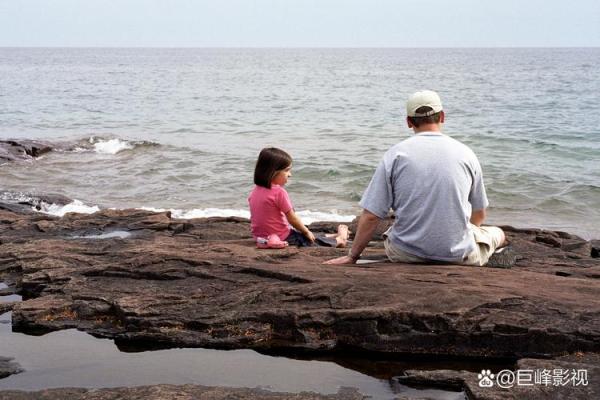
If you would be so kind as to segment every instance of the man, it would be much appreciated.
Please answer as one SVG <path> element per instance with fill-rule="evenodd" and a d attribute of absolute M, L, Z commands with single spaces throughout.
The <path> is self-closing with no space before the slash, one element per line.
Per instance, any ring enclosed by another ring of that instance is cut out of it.
<path fill-rule="evenodd" d="M 390 208 L 396 213 L 393 225 L 385 234 L 385 251 L 391 262 L 418 263 L 440 262 L 467 265 L 485 265 L 495 250 L 505 244 L 505 233 L 498 227 L 482 227 L 488 203 L 480 165 L 477 158 L 470 148 L 442 133 L 441 129 L 445 116 L 439 95 L 432 91 L 419 91 L 410 96 L 407 103 L 407 125 L 414 130 L 415 135 L 397 144 L 386 152 L 360 202 L 363 212 L 360 218 L 354 242 L 347 256 L 329 260 L 326 264 L 354 264 L 370 240 L 380 220 L 386 218 Z"/>

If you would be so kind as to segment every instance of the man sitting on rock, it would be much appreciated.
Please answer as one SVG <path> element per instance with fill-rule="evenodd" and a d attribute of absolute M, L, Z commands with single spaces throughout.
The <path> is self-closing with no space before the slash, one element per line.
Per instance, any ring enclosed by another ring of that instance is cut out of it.
<path fill-rule="evenodd" d="M 397 144 L 386 152 L 360 202 L 363 212 L 360 218 L 354 242 L 347 256 L 329 260 L 326 264 L 354 264 L 370 240 L 380 220 L 386 218 L 391 208 L 396 215 L 392 226 L 385 234 L 385 251 L 391 262 L 414 263 L 447 263 L 484 266 L 496 249 L 505 245 L 505 234 L 499 227 L 481 226 L 485 218 L 488 202 L 480 165 L 476 156 L 470 148 L 460 142 L 440 132 L 445 116 L 439 95 L 432 91 L 419 91 L 410 96 L 407 103 L 407 126 L 413 129 L 415 135 Z"/>

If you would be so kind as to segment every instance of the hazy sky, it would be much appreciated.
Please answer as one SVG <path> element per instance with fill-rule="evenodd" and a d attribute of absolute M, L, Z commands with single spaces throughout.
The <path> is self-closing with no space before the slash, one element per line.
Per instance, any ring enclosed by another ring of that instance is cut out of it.
<path fill-rule="evenodd" d="M 196 47 L 503 47 L 524 46 L 529 47 L 600 46 L 600 0 L 270 0 L 0 0 L 0 46 Z"/>

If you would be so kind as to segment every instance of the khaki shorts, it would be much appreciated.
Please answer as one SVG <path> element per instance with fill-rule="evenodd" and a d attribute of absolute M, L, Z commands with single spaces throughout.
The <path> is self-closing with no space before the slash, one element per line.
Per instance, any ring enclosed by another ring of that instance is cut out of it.
<path fill-rule="evenodd" d="M 469 224 L 471 230 L 473 231 L 476 244 L 475 250 L 468 255 L 463 261 L 457 264 L 465 265 L 482 266 L 486 264 L 489 258 L 502 243 L 503 236 L 503 232 L 500 228 L 491 226 L 484 226 L 480 227 Z M 392 244 L 386 232 L 384 244 L 386 253 L 391 262 L 406 263 L 430 263 L 433 261 L 427 259 L 412 255 L 401 250 Z M 434 262 L 439 263 L 439 261 Z"/>

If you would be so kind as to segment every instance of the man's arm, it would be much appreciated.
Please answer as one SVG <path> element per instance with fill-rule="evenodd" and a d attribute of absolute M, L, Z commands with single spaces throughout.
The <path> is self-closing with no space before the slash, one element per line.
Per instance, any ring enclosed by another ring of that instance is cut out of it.
<path fill-rule="evenodd" d="M 359 220 L 356 234 L 350 253 L 352 256 L 349 255 L 326 261 L 324 264 L 355 264 L 362 252 L 368 244 L 371 239 L 380 219 L 379 217 L 365 209 L 362 214 Z"/>
<path fill-rule="evenodd" d="M 485 220 L 486 214 L 486 208 L 478 210 L 473 210 L 471 216 L 470 221 L 473 225 L 480 226 L 483 222 Z"/>

